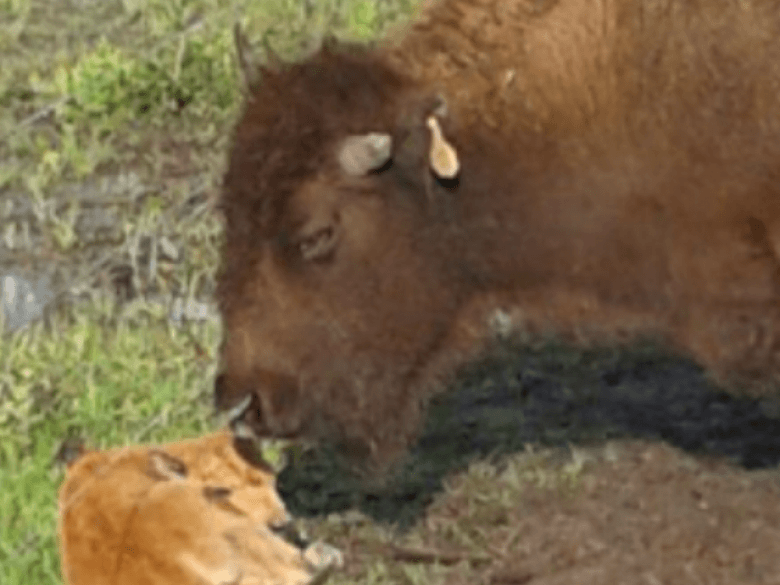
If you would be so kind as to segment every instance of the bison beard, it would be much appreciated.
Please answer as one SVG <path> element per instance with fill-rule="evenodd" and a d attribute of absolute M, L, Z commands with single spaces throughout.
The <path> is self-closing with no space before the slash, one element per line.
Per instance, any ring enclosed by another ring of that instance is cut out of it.
<path fill-rule="evenodd" d="M 237 409 L 237 427 L 259 435 L 342 441 L 381 471 L 415 438 L 428 398 L 490 337 L 489 320 L 496 308 L 506 309 L 518 328 L 602 343 L 651 335 L 694 357 L 722 380 L 757 392 L 771 390 L 780 372 L 780 246 L 780 2 L 767 0 L 445 0 L 430 5 L 402 35 L 374 49 L 331 44 L 299 64 L 261 71 L 235 133 L 221 204 L 225 219 L 224 261 L 217 291 L 226 329 L 216 395 L 219 408 Z"/>

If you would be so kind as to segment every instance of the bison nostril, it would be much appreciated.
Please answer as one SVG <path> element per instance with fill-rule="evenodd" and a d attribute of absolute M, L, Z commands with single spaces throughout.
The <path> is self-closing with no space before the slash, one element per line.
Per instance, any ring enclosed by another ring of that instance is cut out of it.
<path fill-rule="evenodd" d="M 300 388 L 296 378 L 286 374 L 263 370 L 256 370 L 250 380 L 243 379 L 239 382 L 227 372 L 218 375 L 214 382 L 214 403 L 222 421 L 226 418 L 235 436 L 242 438 L 252 439 L 260 437 L 293 438 L 300 436 L 305 424 L 309 422 L 300 409 Z"/>

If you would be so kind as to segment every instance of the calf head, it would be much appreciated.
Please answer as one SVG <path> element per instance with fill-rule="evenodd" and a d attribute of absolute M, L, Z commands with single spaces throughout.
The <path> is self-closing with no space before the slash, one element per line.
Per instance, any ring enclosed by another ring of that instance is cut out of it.
<path fill-rule="evenodd" d="M 400 75 L 366 56 L 326 52 L 280 72 L 264 71 L 262 83 L 251 97 L 237 130 L 224 185 L 225 247 L 218 294 L 225 330 L 222 351 L 222 371 L 214 385 L 217 407 L 234 410 L 234 427 L 259 436 L 337 440 L 353 454 L 378 462 L 402 451 L 417 430 L 425 389 L 421 387 L 420 372 L 442 344 L 462 296 L 458 263 L 453 261 L 452 222 L 447 213 L 448 198 L 456 196 L 459 165 L 455 149 L 446 139 L 446 111 L 440 98 L 422 94 Z"/>

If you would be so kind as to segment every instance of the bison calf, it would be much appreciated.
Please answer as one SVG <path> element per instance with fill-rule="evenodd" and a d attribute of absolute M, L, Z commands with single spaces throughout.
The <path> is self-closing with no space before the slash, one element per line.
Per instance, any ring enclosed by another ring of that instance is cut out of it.
<path fill-rule="evenodd" d="M 416 435 L 427 399 L 491 332 L 488 324 L 497 307 L 514 316 L 516 326 L 588 342 L 653 336 L 698 360 L 722 379 L 749 388 L 770 388 L 780 370 L 780 3 L 774 0 L 445 0 L 431 4 L 403 34 L 374 49 L 331 44 L 299 64 L 263 70 L 236 129 L 222 196 L 226 240 L 218 296 L 225 327 L 221 373 L 215 386 L 218 407 L 235 409 L 236 423 L 260 436 L 338 439 L 381 467 L 396 458 Z"/>

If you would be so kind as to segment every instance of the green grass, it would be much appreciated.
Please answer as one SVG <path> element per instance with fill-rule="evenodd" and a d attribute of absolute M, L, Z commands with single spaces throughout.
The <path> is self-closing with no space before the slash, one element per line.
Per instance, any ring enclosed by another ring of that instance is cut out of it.
<path fill-rule="evenodd" d="M 208 0 L 118 0 L 89 4 L 89 10 L 77 10 L 79 0 L 50 3 L 43 0 L 5 0 L 0 6 L 0 46 L 5 62 L 0 74 L 0 151 L 0 186 L 25 187 L 39 195 L 62 179 L 78 179 L 106 169 L 137 161 L 139 139 L 166 129 L 179 139 L 211 147 L 219 136 L 226 136 L 240 103 L 240 88 L 233 47 L 232 26 L 238 19 L 255 45 L 268 46 L 284 58 L 293 58 L 329 34 L 357 40 L 370 38 L 412 13 L 416 0 L 385 2 L 350 0 L 314 2 L 299 0 Z"/>
<path fill-rule="evenodd" d="M 146 313 L 133 317 L 114 317 L 108 307 L 91 306 L 75 311 L 67 318 L 58 318 L 50 331 L 39 325 L 5 340 L 0 347 L 0 470 L 0 519 L 0 583 L 59 583 L 59 568 L 55 538 L 56 490 L 64 469 L 53 460 L 64 438 L 78 438 L 94 448 L 131 443 L 171 440 L 202 434 L 212 428 L 208 382 L 214 376 L 211 355 L 220 329 L 214 324 L 192 327 L 187 332 L 169 327 L 160 317 Z M 204 357 L 199 357 L 196 346 L 208 348 Z"/>

